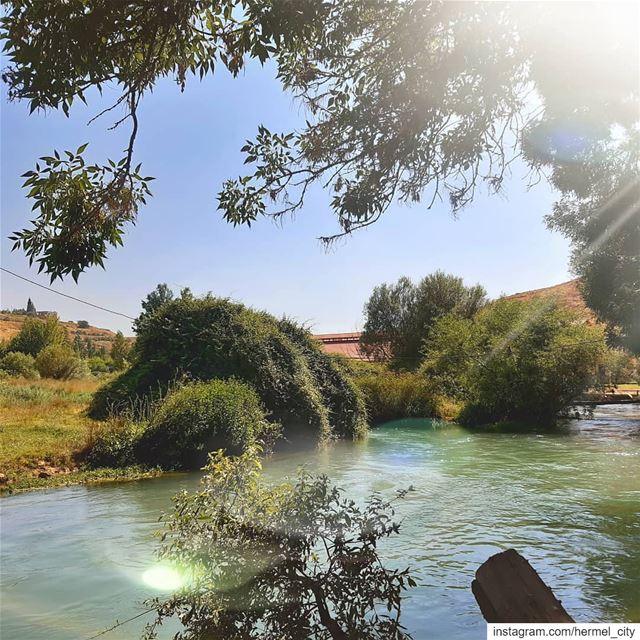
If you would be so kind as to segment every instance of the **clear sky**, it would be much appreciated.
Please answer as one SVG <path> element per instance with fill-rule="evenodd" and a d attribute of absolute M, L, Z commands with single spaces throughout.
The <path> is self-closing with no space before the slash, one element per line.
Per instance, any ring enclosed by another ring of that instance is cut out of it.
<path fill-rule="evenodd" d="M 162 81 L 142 105 L 135 161 L 143 162 L 143 174 L 158 178 L 152 185 L 154 196 L 140 213 L 138 224 L 127 231 L 125 246 L 109 252 L 105 271 L 97 267 L 82 275 L 76 285 L 71 278 L 51 285 L 58 290 L 132 316 L 139 314 L 141 299 L 161 281 L 178 289 L 187 285 L 195 292 L 228 296 L 279 316 L 285 314 L 310 325 L 315 332 L 353 331 L 362 328 L 362 308 L 373 287 L 404 275 L 417 279 L 439 268 L 462 277 L 469 283 L 483 283 L 491 296 L 553 285 L 569 279 L 567 241 L 544 227 L 543 215 L 549 211 L 555 195 L 546 183 L 527 191 L 524 173 L 517 166 L 507 184 L 504 198 L 482 194 L 454 221 L 447 206 L 393 206 L 377 224 L 357 233 L 327 252 L 316 237 L 338 230 L 326 193 L 316 190 L 297 217 L 279 226 L 266 218 L 249 228 L 234 228 L 223 221 L 215 199 L 222 181 L 243 171 L 241 147 L 262 122 L 272 130 L 290 130 L 305 116 L 289 95 L 283 93 L 272 69 L 253 65 L 235 81 L 225 73 L 201 82 L 192 79 L 183 94 L 171 81 Z M 31 206 L 21 185 L 20 174 L 32 168 L 37 157 L 90 142 L 86 155 L 89 160 L 120 159 L 129 132 L 126 123 L 114 132 L 106 131 L 116 117 L 110 113 L 87 127 L 88 119 L 119 96 L 114 88 L 105 90 L 104 100 L 73 108 L 70 119 L 57 112 L 29 115 L 26 103 L 8 103 L 3 92 L 1 110 L 1 265 L 46 285 L 49 279 L 31 268 L 22 253 L 12 252 L 7 235 L 29 223 Z M 1 273 L 1 308 L 23 307 L 30 296 L 39 310 L 56 310 L 64 320 L 86 319 L 93 325 L 131 332 L 129 321 L 50 293 Z"/>

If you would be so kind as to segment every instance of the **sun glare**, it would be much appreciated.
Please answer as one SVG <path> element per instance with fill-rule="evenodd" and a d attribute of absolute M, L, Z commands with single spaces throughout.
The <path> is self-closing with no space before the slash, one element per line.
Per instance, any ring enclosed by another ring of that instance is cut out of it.
<path fill-rule="evenodd" d="M 166 565 L 156 565 L 146 570 L 142 576 L 143 582 L 148 586 L 156 590 L 166 592 L 171 592 L 176 591 L 186 584 L 183 576 L 176 568 Z"/>

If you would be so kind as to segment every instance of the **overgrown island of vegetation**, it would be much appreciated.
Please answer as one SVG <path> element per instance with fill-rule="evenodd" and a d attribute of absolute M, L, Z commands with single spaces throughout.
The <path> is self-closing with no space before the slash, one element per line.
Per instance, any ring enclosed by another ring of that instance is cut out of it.
<path fill-rule="evenodd" d="M 604 327 L 553 298 L 526 301 L 509 299 L 488 300 L 482 286 L 465 286 L 461 279 L 437 271 L 416 284 L 407 279 L 375 288 L 365 308 L 366 322 L 360 345 L 361 361 L 326 354 L 308 330 L 294 323 L 212 295 L 197 298 L 186 289 L 177 296 L 165 285 L 159 285 L 142 304 L 144 310 L 135 323 L 136 339 L 132 344 L 119 333 L 107 354 L 76 338 L 72 342 L 56 316 L 26 318 L 19 333 L 0 347 L 0 410 L 3 414 L 2 489 L 7 491 L 80 482 L 144 477 L 167 471 L 200 469 L 206 464 L 209 453 L 221 449 L 230 454 L 328 445 L 336 439 L 361 440 L 372 427 L 391 420 L 414 417 L 456 422 L 474 429 L 549 429 L 574 411 L 572 404 L 586 388 L 637 379 L 637 360 L 622 350 L 608 347 Z"/>

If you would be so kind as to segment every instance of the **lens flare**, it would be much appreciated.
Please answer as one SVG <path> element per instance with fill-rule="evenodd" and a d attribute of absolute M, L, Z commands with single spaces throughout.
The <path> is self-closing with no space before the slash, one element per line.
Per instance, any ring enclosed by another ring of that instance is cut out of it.
<path fill-rule="evenodd" d="M 143 582 L 148 586 L 156 590 L 166 592 L 171 592 L 179 590 L 185 583 L 184 577 L 176 568 L 166 565 L 156 565 L 146 570 L 142 576 Z"/>

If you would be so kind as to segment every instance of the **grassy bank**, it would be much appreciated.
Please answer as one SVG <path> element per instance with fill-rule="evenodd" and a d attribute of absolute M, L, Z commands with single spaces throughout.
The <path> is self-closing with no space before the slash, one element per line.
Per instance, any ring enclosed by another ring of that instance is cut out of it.
<path fill-rule="evenodd" d="M 146 476 L 154 473 L 138 467 L 131 467 L 123 469 L 85 469 L 82 460 L 82 453 L 92 440 L 100 423 L 89 418 L 84 413 L 93 394 L 103 381 L 95 378 L 63 381 L 47 379 L 31 380 L 8 378 L 0 381 L 0 471 L 3 482 L 0 486 L 0 493 L 36 488 Z"/>
<path fill-rule="evenodd" d="M 394 371 L 384 364 L 352 361 L 344 364 L 349 368 L 355 384 L 364 395 L 370 425 L 375 426 L 389 421 L 407 418 L 434 418 L 447 421 L 455 420 L 460 409 L 459 404 L 434 391 L 433 387 L 427 378 L 414 372 L 404 372 Z"/>

